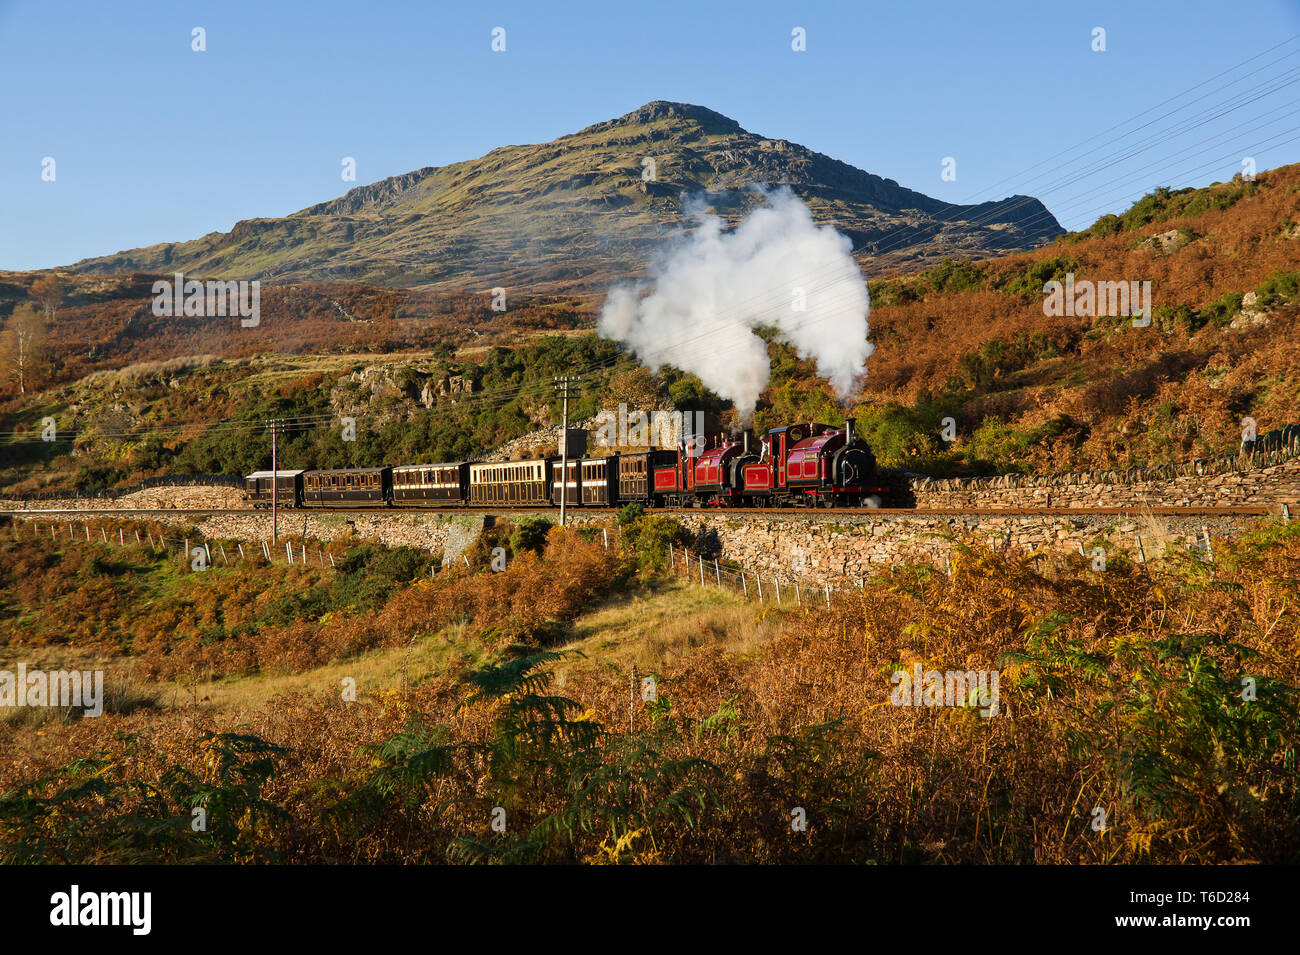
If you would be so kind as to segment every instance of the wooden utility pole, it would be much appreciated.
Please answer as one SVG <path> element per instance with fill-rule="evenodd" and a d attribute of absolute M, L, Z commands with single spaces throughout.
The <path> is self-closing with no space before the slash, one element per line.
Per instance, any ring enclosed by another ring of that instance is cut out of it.
<path fill-rule="evenodd" d="M 283 419 L 270 419 L 269 423 L 272 439 L 272 505 L 273 527 L 273 544 L 278 544 L 278 471 L 277 438 Z"/>
<path fill-rule="evenodd" d="M 568 417 L 569 399 L 578 396 L 580 380 L 577 376 L 553 376 L 553 382 L 557 396 L 561 397 L 563 402 L 562 421 L 562 428 L 560 440 L 561 464 L 560 493 L 560 521 L 562 527 L 566 525 L 566 506 L 568 489 L 567 450 Z M 575 487 L 580 483 L 575 479 Z"/>

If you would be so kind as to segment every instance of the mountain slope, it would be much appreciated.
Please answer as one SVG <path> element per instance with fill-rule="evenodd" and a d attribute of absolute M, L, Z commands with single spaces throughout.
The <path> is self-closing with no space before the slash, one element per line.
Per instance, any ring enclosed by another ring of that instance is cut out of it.
<path fill-rule="evenodd" d="M 989 256 L 1033 248 L 1061 232 L 1059 224 L 1036 199 L 1016 195 L 1000 202 L 954 207 L 788 141 L 763 139 L 723 115 L 698 106 L 656 101 L 628 114 L 544 144 L 503 147 L 475 160 L 418 170 L 353 189 L 341 197 L 283 218 L 242 220 L 228 233 L 213 233 L 189 242 L 165 243 L 77 262 L 76 270 L 113 273 L 186 271 L 199 274 L 287 281 L 346 281 L 395 286 L 439 285 L 527 287 L 537 291 L 594 287 L 643 268 L 649 247 L 683 223 L 683 196 L 705 193 L 715 210 L 733 220 L 762 198 L 749 187 L 788 185 L 810 205 L 818 221 L 834 221 L 868 260 L 883 243 L 918 264 L 953 255 Z M 644 160 L 654 160 L 655 181 L 643 181 Z"/>

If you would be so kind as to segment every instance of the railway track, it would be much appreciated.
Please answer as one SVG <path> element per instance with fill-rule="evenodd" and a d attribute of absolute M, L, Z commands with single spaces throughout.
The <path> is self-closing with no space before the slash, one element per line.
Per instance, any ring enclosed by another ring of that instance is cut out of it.
<path fill-rule="evenodd" d="M 1127 507 L 1069 508 L 803 508 L 654 508 L 652 512 L 673 515 L 698 516 L 704 513 L 719 513 L 740 517 L 751 515 L 816 519 L 851 517 L 861 519 L 881 517 L 1051 516 L 1120 517 L 1142 516 L 1167 517 L 1243 517 L 1275 515 L 1281 513 L 1281 506 L 1164 507 L 1136 504 Z M 0 516 L 126 516 L 270 516 L 270 509 L 240 508 L 40 508 L 0 510 Z M 477 508 L 458 506 L 440 507 L 281 508 L 282 517 L 318 514 L 337 514 L 361 516 L 414 514 L 482 515 L 537 514 L 558 516 L 558 508 Z M 572 515 L 617 513 L 618 507 L 581 506 L 569 509 Z"/>

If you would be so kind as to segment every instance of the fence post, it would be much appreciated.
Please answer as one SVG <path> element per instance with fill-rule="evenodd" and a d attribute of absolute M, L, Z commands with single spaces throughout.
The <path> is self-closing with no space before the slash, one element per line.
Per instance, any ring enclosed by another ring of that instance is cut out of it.
<path fill-rule="evenodd" d="M 747 601 L 748 595 L 747 583 L 745 575 L 742 570 L 741 576 L 742 586 L 744 590 L 744 595 Z"/>
<path fill-rule="evenodd" d="M 1206 550 L 1207 560 L 1212 563 L 1214 559 L 1210 538 L 1207 526 L 1203 523 L 1202 528 L 1204 541 Z"/>
<path fill-rule="evenodd" d="M 608 535 L 607 528 L 602 528 L 602 533 L 604 545 L 604 549 L 608 551 Z"/>
<path fill-rule="evenodd" d="M 292 565 L 293 561 L 291 543 L 286 540 L 286 551 L 288 563 Z"/>
<path fill-rule="evenodd" d="M 704 584 L 704 570 L 702 554 L 698 558 L 699 565 L 700 583 L 702 587 Z"/>
<path fill-rule="evenodd" d="M 671 540 L 669 544 L 670 560 L 670 565 L 675 571 L 675 557 L 672 543 Z"/>
<path fill-rule="evenodd" d="M 1141 536 L 1137 535 L 1137 542 L 1140 562 L 1145 565 L 1146 559 Z"/>
<path fill-rule="evenodd" d="M 239 552 L 241 560 L 245 557 L 242 546 L 242 543 L 237 542 L 237 545 Z"/>
<path fill-rule="evenodd" d="M 634 661 L 632 668 L 629 701 L 629 732 L 632 732 L 634 727 L 635 705 L 635 700 L 639 674 L 637 665 Z"/>
<path fill-rule="evenodd" d="M 756 574 L 756 578 L 758 590 L 758 597 L 760 604 L 763 602 L 763 595 L 761 577 L 761 573 Z"/>
<path fill-rule="evenodd" d="M 228 566 L 228 562 L 227 558 L 225 554 L 223 545 L 219 541 L 219 550 L 223 560 L 223 564 Z"/>
<path fill-rule="evenodd" d="M 781 603 L 781 592 L 779 582 L 779 577 L 774 576 L 774 580 L 776 597 L 778 605 L 778 607 Z"/>
<path fill-rule="evenodd" d="M 829 610 L 831 606 L 830 599 L 830 588 L 827 582 L 825 585 L 825 596 L 827 609 Z"/>
<path fill-rule="evenodd" d="M 715 558 L 714 562 L 715 568 L 715 577 L 717 586 L 721 586 L 720 576 L 720 572 L 718 560 Z"/>
<path fill-rule="evenodd" d="M 797 605 L 801 607 L 801 594 L 799 585 L 796 581 L 795 587 L 796 591 Z"/>

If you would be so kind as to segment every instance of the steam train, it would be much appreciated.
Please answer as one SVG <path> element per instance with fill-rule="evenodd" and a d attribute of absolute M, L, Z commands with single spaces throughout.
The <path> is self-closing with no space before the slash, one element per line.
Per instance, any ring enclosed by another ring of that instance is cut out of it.
<path fill-rule="evenodd" d="M 271 507 L 273 493 L 279 506 L 309 508 L 405 507 L 418 506 L 529 507 L 566 506 L 611 507 L 637 502 L 649 507 L 879 507 L 891 489 L 880 481 L 872 449 L 855 432 L 852 418 L 842 428 L 816 423 L 771 428 L 755 450 L 748 431 L 738 440 L 720 436 L 714 442 L 698 437 L 688 438 L 673 448 L 616 453 L 600 457 L 577 455 L 563 462 L 559 456 L 508 462 L 463 462 L 334 469 L 259 471 L 245 476 L 246 499 L 256 507 Z"/>

